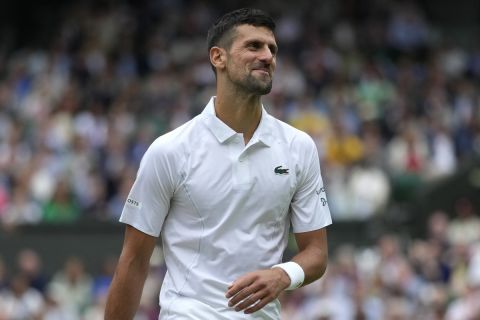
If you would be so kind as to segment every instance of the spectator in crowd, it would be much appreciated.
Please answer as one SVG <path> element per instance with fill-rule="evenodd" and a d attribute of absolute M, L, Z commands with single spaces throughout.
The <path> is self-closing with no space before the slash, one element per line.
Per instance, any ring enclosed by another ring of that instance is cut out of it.
<path fill-rule="evenodd" d="M 450 242 L 454 245 L 469 245 L 480 240 L 480 217 L 475 213 L 474 208 L 471 202 L 468 198 L 462 198 L 456 201 L 454 211 L 455 209 L 455 216 L 449 225 L 447 232 Z"/>
<path fill-rule="evenodd" d="M 41 313 L 41 320 L 79 320 L 81 319 L 78 314 L 67 307 L 58 303 L 53 297 L 48 294 L 44 295 L 45 305 Z"/>
<path fill-rule="evenodd" d="M 399 201 L 404 201 L 410 199 L 412 195 L 420 187 L 423 182 L 424 169 L 428 166 L 427 162 L 429 157 L 429 149 L 421 131 L 416 128 L 414 124 L 409 123 L 404 125 L 401 129 L 400 135 L 392 139 L 387 146 L 387 160 L 392 177 L 393 196 Z"/>
<path fill-rule="evenodd" d="M 450 243 L 448 238 L 449 218 L 446 212 L 439 210 L 434 210 L 430 215 L 427 222 L 427 230 L 426 232 L 428 241 L 437 244 L 442 250 L 440 251 L 447 252 L 450 248 Z"/>
<path fill-rule="evenodd" d="M 449 305 L 446 314 L 446 319 L 449 320 L 472 319 L 476 319 L 480 317 L 480 305 L 478 302 L 480 298 L 480 243 L 478 243 L 471 248 L 471 257 L 466 274 L 468 284 L 467 286 L 460 296 L 452 301 Z"/>
<path fill-rule="evenodd" d="M 50 223 L 67 223 L 72 222 L 78 219 L 80 214 L 79 208 L 72 194 L 69 186 L 67 180 L 60 180 L 56 186 L 52 199 L 47 202 L 43 205 L 43 221 Z"/>
<path fill-rule="evenodd" d="M 365 220 L 371 218 L 376 214 L 380 214 L 386 207 L 390 196 L 390 188 L 389 179 L 386 173 L 371 163 L 364 156 L 352 167 L 346 183 L 346 191 L 350 200 L 349 202 L 348 212 L 353 213 L 348 216 L 350 220 Z M 364 187 L 368 184 L 368 188 Z"/>
<path fill-rule="evenodd" d="M 8 289 L 4 290 L 0 293 L 0 319 L 10 320 L 11 319 L 40 319 L 40 315 L 44 304 L 44 301 L 41 293 L 33 288 L 29 287 L 29 280 L 24 274 L 17 274 L 12 277 L 10 285 Z"/>
<path fill-rule="evenodd" d="M 91 303 L 92 285 L 92 280 L 90 275 L 86 273 L 84 265 L 82 260 L 76 257 L 70 257 L 65 263 L 63 270 L 58 271 L 53 277 L 47 288 L 47 295 L 56 303 L 70 312 L 78 316 L 83 315 L 87 306 Z"/>
<path fill-rule="evenodd" d="M 6 208 L 2 217 L 2 224 L 6 229 L 13 228 L 18 225 L 31 224 L 35 224 L 40 222 L 42 217 L 41 207 L 32 199 L 28 190 L 25 186 L 17 185 L 12 191 L 11 198 Z"/>
<path fill-rule="evenodd" d="M 455 150 L 452 135 L 450 134 L 445 126 L 439 123 L 432 124 L 430 140 L 431 152 L 430 151 L 431 158 L 430 160 L 431 166 L 427 169 L 428 179 L 436 179 L 448 176 L 454 173 L 457 165 L 457 160 L 455 154 Z"/>
<path fill-rule="evenodd" d="M 350 166 L 359 161 L 363 156 L 364 151 L 362 142 L 358 137 L 346 130 L 345 126 L 340 119 L 335 119 L 332 125 L 332 130 L 327 139 L 326 144 L 326 150 L 325 159 L 331 164 L 346 167 Z"/>
<path fill-rule="evenodd" d="M 29 287 L 33 288 L 37 290 L 42 293 L 45 293 L 46 288 L 48 281 L 48 277 L 44 273 L 42 269 L 42 262 L 40 257 L 38 253 L 31 249 L 24 249 L 18 253 L 17 258 L 17 264 L 18 272 L 25 276 L 28 281 Z"/>

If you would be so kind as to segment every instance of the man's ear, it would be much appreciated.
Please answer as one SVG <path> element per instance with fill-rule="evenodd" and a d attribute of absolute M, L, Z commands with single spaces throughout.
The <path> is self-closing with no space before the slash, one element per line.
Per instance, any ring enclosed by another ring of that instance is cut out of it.
<path fill-rule="evenodd" d="M 225 49 L 215 46 L 211 48 L 209 53 L 210 59 L 211 64 L 218 70 L 225 68 L 226 62 L 226 53 Z"/>

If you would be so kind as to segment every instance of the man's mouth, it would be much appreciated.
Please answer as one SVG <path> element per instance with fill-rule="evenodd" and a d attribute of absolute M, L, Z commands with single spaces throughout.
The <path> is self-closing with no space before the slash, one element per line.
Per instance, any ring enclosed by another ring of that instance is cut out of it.
<path fill-rule="evenodd" d="M 263 74 L 269 75 L 270 77 L 270 73 L 269 69 L 265 68 L 257 68 L 253 69 L 253 71 L 257 71 Z"/>

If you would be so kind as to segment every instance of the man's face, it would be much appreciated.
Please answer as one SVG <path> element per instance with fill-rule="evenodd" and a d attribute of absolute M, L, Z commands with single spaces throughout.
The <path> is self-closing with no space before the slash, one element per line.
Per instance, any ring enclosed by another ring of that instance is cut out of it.
<path fill-rule="evenodd" d="M 272 31 L 265 27 L 257 27 L 245 24 L 236 27 L 235 34 L 231 46 L 227 51 L 226 74 L 229 80 L 245 91 L 251 93 L 261 95 L 268 94 L 272 87 L 272 79 L 276 64 L 276 59 L 277 47 L 274 35 Z"/>

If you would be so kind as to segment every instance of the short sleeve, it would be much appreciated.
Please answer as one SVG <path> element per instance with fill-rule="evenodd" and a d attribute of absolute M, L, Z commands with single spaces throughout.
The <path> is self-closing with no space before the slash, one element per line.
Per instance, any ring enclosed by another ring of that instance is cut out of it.
<path fill-rule="evenodd" d="M 326 193 L 321 175 L 318 153 L 314 142 L 306 133 L 301 142 L 302 150 L 299 151 L 298 185 L 290 206 L 291 216 L 291 222 L 294 233 L 298 233 L 318 230 L 331 224 L 332 220 L 327 200 Z"/>
<path fill-rule="evenodd" d="M 142 159 L 139 168 L 136 179 L 130 191 L 121 214 L 119 221 L 128 224 L 149 235 L 158 237 L 170 207 L 170 201 L 173 195 L 175 188 L 175 178 L 176 174 L 175 161 L 170 158 L 169 153 L 157 139 L 148 149 Z"/>

